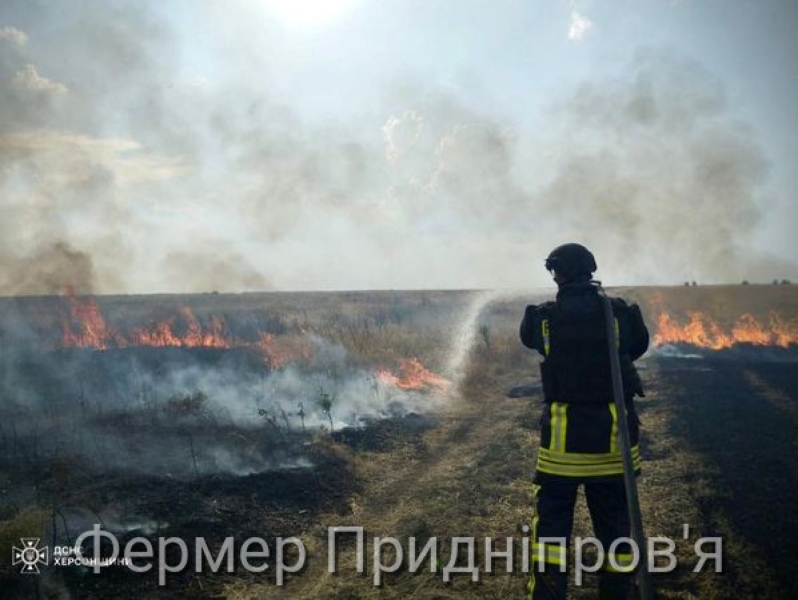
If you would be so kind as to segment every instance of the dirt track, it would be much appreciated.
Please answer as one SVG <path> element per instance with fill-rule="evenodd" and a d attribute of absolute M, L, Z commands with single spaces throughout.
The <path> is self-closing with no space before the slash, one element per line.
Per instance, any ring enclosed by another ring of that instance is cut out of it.
<path fill-rule="evenodd" d="M 798 478 L 790 453 L 795 447 L 795 370 L 791 363 L 747 362 L 707 359 L 649 358 L 643 366 L 650 393 L 639 405 L 645 428 L 644 452 L 647 462 L 640 483 L 647 534 L 669 536 L 677 542 L 678 567 L 674 572 L 655 576 L 658 598 L 794 598 L 797 588 L 790 569 L 798 550 L 795 543 L 797 506 L 793 491 Z M 331 515 L 329 525 L 364 525 L 368 535 L 418 536 L 436 535 L 445 540 L 457 535 L 521 538 L 515 526 L 529 520 L 529 489 L 537 439 L 535 429 L 541 398 L 506 398 L 507 384 L 520 374 L 508 372 L 489 390 L 472 390 L 424 439 L 420 450 L 373 456 L 359 470 L 366 487 L 352 502 L 350 515 Z M 477 585 L 460 575 L 451 585 L 442 585 L 440 575 L 388 576 L 380 598 L 523 598 L 521 575 L 487 576 Z M 294 584 L 298 597 L 377 598 L 365 575 L 356 575 L 351 560 L 336 576 L 312 570 Z M 714 574 L 711 564 L 694 574 L 698 560 L 692 546 L 702 536 L 722 536 L 724 547 L 723 573 Z M 591 533 L 584 503 L 581 498 L 575 534 L 585 536 Z M 582 588 L 571 587 L 572 598 L 592 598 L 596 583 L 589 578 Z M 279 593 L 264 586 L 257 593 L 278 598 Z M 690 527 L 688 539 L 682 538 L 684 524 Z"/>

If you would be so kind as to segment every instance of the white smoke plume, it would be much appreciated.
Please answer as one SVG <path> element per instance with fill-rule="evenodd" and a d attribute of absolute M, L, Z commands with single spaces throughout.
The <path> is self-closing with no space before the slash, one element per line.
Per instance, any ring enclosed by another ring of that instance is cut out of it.
<path fill-rule="evenodd" d="M 374 369 L 353 367 L 344 347 L 314 336 L 314 363 L 312 368 L 291 365 L 273 372 L 227 355 L 219 363 L 208 363 L 202 352 L 154 349 L 105 353 L 76 350 L 51 356 L 45 354 L 5 353 L 0 365 L 0 388 L 4 396 L 2 438 L 6 450 L 25 459 L 78 460 L 98 471 L 138 472 L 183 479 L 217 473 L 241 475 L 282 468 L 311 466 L 305 452 L 309 434 L 322 427 L 329 429 L 358 428 L 385 418 L 435 413 L 445 400 L 440 390 L 405 390 L 381 379 Z M 28 372 L 37 372 L 37 382 L 24 379 Z"/>
<path fill-rule="evenodd" d="M 729 108 L 723 83 L 698 62 L 664 51 L 643 51 L 614 76 L 590 80 L 552 100 L 538 130 L 475 108 L 463 92 L 434 84 L 418 84 L 412 75 L 388 73 L 373 91 L 369 109 L 333 111 L 340 98 L 306 98 L 275 75 L 277 67 L 297 61 L 298 48 L 274 22 L 250 20 L 247 3 L 213 4 L 196 19 L 212 21 L 214 34 L 201 49 L 180 24 L 144 4 L 75 2 L 68 11 L 33 2 L 10 0 L 0 10 L 0 214 L 0 294 L 53 293 L 60 286 L 86 287 L 98 293 L 236 291 L 258 289 L 512 288 L 548 282 L 540 263 L 555 244 L 578 240 L 594 248 L 603 278 L 612 283 L 719 281 L 793 276 L 797 265 L 749 251 L 762 223 L 769 164 L 754 136 Z M 28 266 L 51 257 L 58 264 L 81 255 L 72 272 L 50 265 Z M 195 76 L 186 60 L 196 54 L 211 65 Z M 48 37 L 42 31 L 45 24 L 59 24 Z M 309 104 L 322 105 L 313 119 Z M 24 27 L 14 16 L 28 14 Z"/>

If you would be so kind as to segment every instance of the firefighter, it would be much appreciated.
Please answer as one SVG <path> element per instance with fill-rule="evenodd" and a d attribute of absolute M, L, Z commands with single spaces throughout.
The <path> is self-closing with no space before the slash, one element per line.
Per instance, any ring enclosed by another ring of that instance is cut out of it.
<path fill-rule="evenodd" d="M 600 296 L 591 276 L 597 267 L 593 254 L 581 244 L 570 243 L 554 248 L 544 263 L 558 285 L 556 301 L 527 306 L 520 328 L 520 337 L 523 344 L 538 351 L 544 358 L 540 365 L 545 404 L 540 421 L 540 445 L 533 485 L 534 513 L 530 535 L 533 541 L 532 564 L 527 584 L 529 599 L 566 599 L 567 577 L 567 549 L 570 545 L 575 503 L 579 486 L 583 486 L 595 534 L 606 552 L 599 575 L 599 599 L 627 599 L 633 586 L 633 573 L 628 569 L 613 570 L 608 561 L 609 550 L 615 539 L 631 535 L 623 478 L 624 466 L 618 439 L 618 418 L 614 402 L 606 325 Z M 627 417 L 635 472 L 640 471 L 639 424 L 633 401 L 635 395 L 643 396 L 642 383 L 633 362 L 645 352 L 649 343 L 649 335 L 638 306 L 613 297 L 611 301 L 619 351 Z M 613 547 L 616 564 L 622 567 L 632 563 L 632 548 L 627 542 Z"/>

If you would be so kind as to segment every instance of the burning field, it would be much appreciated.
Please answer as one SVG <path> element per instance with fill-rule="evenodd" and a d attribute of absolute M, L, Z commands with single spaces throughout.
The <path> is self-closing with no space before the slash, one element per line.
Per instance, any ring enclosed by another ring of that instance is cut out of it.
<path fill-rule="evenodd" d="M 154 576 L 117 569 L 95 574 L 84 568 L 46 569 L 39 578 L 24 577 L 8 564 L 0 572 L 8 598 L 166 598 L 373 597 L 377 589 L 344 558 L 340 574 L 326 573 L 326 526 L 363 526 L 369 534 L 450 540 L 456 536 L 517 536 L 516 525 L 528 521 L 540 404 L 536 358 L 519 344 L 516 330 L 525 304 L 545 297 L 478 292 L 367 292 L 127 297 L 62 296 L 0 299 L 0 438 L 4 459 L 0 469 L 0 538 L 7 551 L 26 536 L 65 546 L 97 522 L 123 540 L 138 536 L 204 537 L 212 549 L 228 538 L 299 536 L 309 551 L 308 567 L 277 588 L 272 572 L 175 573 L 163 587 Z M 679 569 L 654 577 L 661 598 L 732 597 L 789 598 L 798 593 L 789 573 L 796 546 L 798 504 L 789 492 L 798 480 L 793 450 L 798 408 L 795 365 L 798 360 L 798 294 L 791 285 L 628 289 L 617 292 L 641 304 L 652 334 L 652 348 L 640 364 L 648 395 L 638 403 L 645 431 L 641 493 L 647 534 L 679 537 L 686 523 L 691 530 L 677 551 Z M 523 597 L 520 575 L 490 575 L 477 586 L 464 576 L 444 584 L 439 573 L 398 571 L 387 576 L 380 596 L 402 598 Z M 710 534 L 724 538 L 724 573 L 693 572 L 692 542 Z M 576 534 L 589 534 L 586 512 L 581 505 Z M 596 589 L 590 580 L 572 596 L 585 598 Z"/>
<path fill-rule="evenodd" d="M 142 323 L 124 315 L 125 307 L 108 300 L 109 318 L 94 297 L 61 299 L 46 299 L 38 308 L 49 322 L 39 323 L 36 317 L 16 321 L 25 325 L 3 335 L 4 346 L 13 350 L 4 356 L 6 411 L 14 430 L 4 431 L 16 454 L 59 455 L 63 460 L 88 462 L 100 469 L 143 472 L 182 479 L 218 473 L 241 475 L 310 464 L 300 445 L 285 444 L 284 434 L 307 434 L 325 426 L 329 430 L 360 426 L 373 420 L 431 411 L 450 383 L 445 377 L 429 370 L 417 356 L 398 355 L 389 347 L 368 358 L 362 351 L 387 325 L 365 314 L 350 320 L 340 314 L 328 314 L 315 323 L 307 313 L 288 315 L 254 309 L 236 313 L 213 312 L 197 317 L 189 304 L 166 302 Z M 263 430 L 277 434 L 261 439 Z"/>

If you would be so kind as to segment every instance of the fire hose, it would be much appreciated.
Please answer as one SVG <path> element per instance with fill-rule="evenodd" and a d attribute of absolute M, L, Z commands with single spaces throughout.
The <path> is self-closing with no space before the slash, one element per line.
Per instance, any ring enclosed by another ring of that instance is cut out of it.
<path fill-rule="evenodd" d="M 611 302 L 600 284 L 596 284 L 603 303 L 613 388 L 613 397 L 618 417 L 618 435 L 623 462 L 625 490 L 631 530 L 631 538 L 639 550 L 638 586 L 641 600 L 653 600 L 653 588 L 648 567 L 647 547 L 643 527 L 641 510 L 631 450 L 631 445 L 621 372 L 617 332 Z"/>

